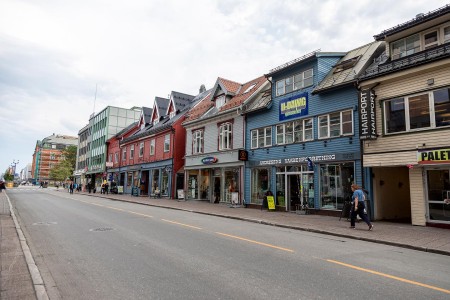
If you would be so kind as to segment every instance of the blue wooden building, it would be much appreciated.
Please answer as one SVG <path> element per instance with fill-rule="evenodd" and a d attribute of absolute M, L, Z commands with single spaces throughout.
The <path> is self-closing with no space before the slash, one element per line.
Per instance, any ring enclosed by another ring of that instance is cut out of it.
<path fill-rule="evenodd" d="M 316 51 L 273 69 L 265 76 L 272 82 L 271 95 L 267 95 L 248 107 L 243 107 L 247 122 L 246 131 L 246 149 L 248 153 L 245 176 L 245 201 L 251 206 L 260 206 L 268 190 L 273 193 L 277 210 L 288 211 L 301 211 L 305 209 L 338 214 L 351 195 L 350 184 L 362 182 L 362 171 L 358 121 L 358 91 L 355 84 L 357 77 L 371 62 L 375 54 L 381 47 L 380 43 L 372 43 L 346 53 Z"/>

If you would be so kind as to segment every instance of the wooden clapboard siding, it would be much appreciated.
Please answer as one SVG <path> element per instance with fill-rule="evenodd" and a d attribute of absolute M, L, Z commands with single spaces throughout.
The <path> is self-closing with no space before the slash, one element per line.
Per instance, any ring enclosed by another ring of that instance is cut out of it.
<path fill-rule="evenodd" d="M 404 166 L 410 164 L 417 164 L 417 156 L 416 151 L 401 151 L 399 152 L 391 153 L 369 154 L 364 154 L 363 163 L 363 167 L 370 167 L 391 166 Z"/>
<path fill-rule="evenodd" d="M 364 153 L 367 154 L 391 151 L 400 151 L 411 150 L 422 147 L 424 143 L 426 148 L 430 148 L 444 146 L 448 146 L 450 139 L 450 128 L 431 129 L 392 135 L 383 135 L 384 120 L 382 101 L 385 100 L 407 95 L 413 95 L 419 91 L 432 90 L 446 86 L 450 86 L 450 59 L 437 67 L 437 65 L 428 66 L 427 68 L 421 67 L 401 72 L 395 77 L 392 75 L 386 77 L 386 81 L 383 80 L 381 84 L 375 88 L 377 99 L 376 107 L 377 111 L 377 131 L 380 137 L 376 140 L 368 141 L 364 143 Z M 427 86 L 427 80 L 432 78 L 434 79 L 434 86 Z M 369 86 L 367 82 L 363 86 Z"/>
<path fill-rule="evenodd" d="M 424 190 L 424 186 L 422 178 L 422 168 L 413 168 L 409 170 L 410 184 L 411 211 L 412 217 L 412 225 L 426 226 L 426 199 Z"/>

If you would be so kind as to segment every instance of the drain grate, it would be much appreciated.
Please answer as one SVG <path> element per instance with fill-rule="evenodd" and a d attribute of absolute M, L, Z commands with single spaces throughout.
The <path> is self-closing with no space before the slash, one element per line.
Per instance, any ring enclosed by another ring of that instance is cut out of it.
<path fill-rule="evenodd" d="M 114 230 L 113 228 L 109 227 L 103 227 L 99 228 L 96 228 L 88 230 L 94 232 L 99 232 L 110 231 Z"/>

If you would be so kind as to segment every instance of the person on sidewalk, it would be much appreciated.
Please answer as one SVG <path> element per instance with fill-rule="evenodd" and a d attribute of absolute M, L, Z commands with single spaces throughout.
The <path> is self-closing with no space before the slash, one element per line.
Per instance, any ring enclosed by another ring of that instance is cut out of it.
<path fill-rule="evenodd" d="M 369 231 L 373 229 L 373 226 L 370 221 L 367 215 L 365 204 L 365 197 L 363 192 L 361 188 L 356 184 L 352 184 L 351 187 L 353 194 L 352 199 L 351 212 L 351 224 L 350 228 L 355 229 L 355 221 L 358 214 L 363 221 L 367 224 L 369 228 L 368 229 Z"/>

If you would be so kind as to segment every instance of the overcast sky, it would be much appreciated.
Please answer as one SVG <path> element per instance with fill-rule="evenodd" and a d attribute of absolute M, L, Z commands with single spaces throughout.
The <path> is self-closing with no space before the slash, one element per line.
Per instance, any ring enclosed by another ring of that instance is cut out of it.
<path fill-rule="evenodd" d="M 93 112 L 97 84 L 98 88 L 95 105 L 95 113 L 110 105 L 128 108 L 134 106 L 152 106 L 155 96 L 166 97 L 172 90 L 195 95 L 202 83 L 210 89 L 218 76 L 243 83 L 267 73 L 270 69 L 315 50 L 345 52 L 373 41 L 373 36 L 388 28 L 410 20 L 419 13 L 425 13 L 446 5 L 447 1 L 363 0 L 258 0 L 129 0 L 125 1 L 107 0 L 0 0 L 0 175 L 14 160 L 18 160 L 17 173 L 31 161 L 36 142 L 54 133 L 77 136 L 78 130 L 88 123 L 89 117 Z"/>

